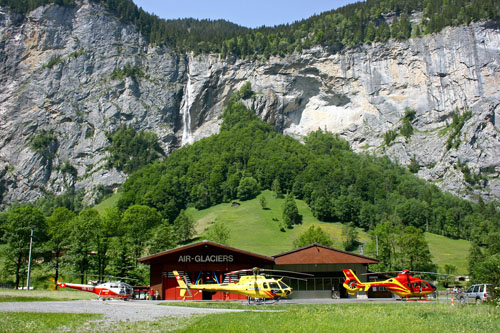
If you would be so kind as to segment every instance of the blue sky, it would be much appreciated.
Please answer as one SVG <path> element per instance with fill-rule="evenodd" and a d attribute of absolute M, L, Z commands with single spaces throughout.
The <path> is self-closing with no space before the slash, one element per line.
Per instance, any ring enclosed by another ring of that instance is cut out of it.
<path fill-rule="evenodd" d="M 170 19 L 184 18 L 191 17 L 199 19 L 223 19 L 249 28 L 259 27 L 263 25 L 272 26 L 280 24 L 289 23 L 329 10 L 338 8 L 346 4 L 356 2 L 352 0 L 265 0 L 254 0 L 250 1 L 230 0 L 133 0 L 135 4 L 142 8 L 149 13 L 155 14 L 161 18 Z"/>

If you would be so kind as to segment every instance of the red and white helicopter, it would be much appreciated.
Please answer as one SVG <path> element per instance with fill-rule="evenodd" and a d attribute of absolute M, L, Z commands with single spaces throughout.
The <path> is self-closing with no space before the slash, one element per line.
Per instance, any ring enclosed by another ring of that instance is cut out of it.
<path fill-rule="evenodd" d="M 115 282 L 109 281 L 108 282 L 89 284 L 78 284 L 61 282 L 57 282 L 57 285 L 62 288 L 66 288 L 66 287 L 93 293 L 97 295 L 99 300 L 103 300 L 115 298 L 119 299 L 130 300 L 133 296 L 134 292 L 132 286 L 126 283 L 119 281 Z"/>

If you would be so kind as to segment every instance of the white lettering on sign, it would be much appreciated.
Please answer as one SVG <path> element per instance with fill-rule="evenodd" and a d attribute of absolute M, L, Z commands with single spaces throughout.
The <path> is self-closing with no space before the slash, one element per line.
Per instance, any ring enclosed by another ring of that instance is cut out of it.
<path fill-rule="evenodd" d="M 234 258 L 233 259 L 233 255 L 197 255 L 193 257 L 190 255 L 182 255 L 178 257 L 178 262 L 186 263 L 190 263 L 193 261 L 197 263 L 216 263 L 233 262 Z"/>
<path fill-rule="evenodd" d="M 191 262 L 191 256 L 189 255 L 182 255 L 184 256 L 179 256 L 178 262 L 182 262 L 186 263 L 187 262 Z"/>

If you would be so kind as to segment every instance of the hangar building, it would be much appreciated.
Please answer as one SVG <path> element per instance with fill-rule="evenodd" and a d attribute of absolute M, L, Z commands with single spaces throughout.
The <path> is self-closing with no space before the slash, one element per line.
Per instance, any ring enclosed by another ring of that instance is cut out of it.
<path fill-rule="evenodd" d="M 331 296 L 332 287 L 339 292 L 341 297 L 348 297 L 342 285 L 344 277 L 341 269 L 348 268 L 359 274 L 368 272 L 368 264 L 374 264 L 379 260 L 360 255 L 351 253 L 320 245 L 314 244 L 270 257 L 205 240 L 203 241 L 179 247 L 141 258 L 137 261 L 150 265 L 150 286 L 154 291 L 158 290 L 161 298 L 168 300 L 177 300 L 181 299 L 172 271 L 176 270 L 185 275 L 190 283 L 222 283 L 229 278 L 224 274 L 236 270 L 258 267 L 309 273 L 315 275 L 303 281 L 285 278 L 282 280 L 293 288 L 292 298 L 322 298 Z M 193 300 L 225 300 L 225 293 L 200 292 L 193 295 Z M 243 295 L 229 294 L 230 300 L 247 299 Z M 365 297 L 364 293 L 360 292 L 358 297 Z M 360 276 L 362 282 L 364 277 Z"/>

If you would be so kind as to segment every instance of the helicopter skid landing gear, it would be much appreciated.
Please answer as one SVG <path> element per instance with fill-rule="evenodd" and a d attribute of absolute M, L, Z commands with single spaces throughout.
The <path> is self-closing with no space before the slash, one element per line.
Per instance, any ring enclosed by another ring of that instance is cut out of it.
<path fill-rule="evenodd" d="M 270 304 L 274 304 L 274 303 L 279 301 L 279 298 L 275 299 L 271 299 L 261 298 L 248 297 L 248 304 L 251 305 L 257 305 Z"/>

